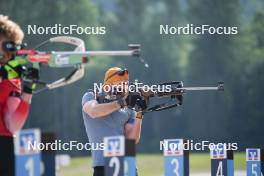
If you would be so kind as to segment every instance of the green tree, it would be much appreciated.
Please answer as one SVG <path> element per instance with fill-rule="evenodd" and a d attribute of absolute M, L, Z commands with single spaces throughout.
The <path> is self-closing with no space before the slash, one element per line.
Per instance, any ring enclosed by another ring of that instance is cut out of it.
<path fill-rule="evenodd" d="M 237 35 L 214 35 L 206 34 L 193 37 L 193 50 L 190 54 L 189 62 L 188 79 L 192 84 L 201 85 L 215 84 L 219 81 L 224 80 L 226 84 L 226 89 L 224 93 L 217 93 L 213 92 L 192 94 L 191 97 L 187 97 L 188 104 L 185 108 L 185 116 L 188 120 L 188 129 L 189 135 L 195 139 L 203 138 L 206 139 L 228 140 L 228 137 L 232 138 L 232 127 L 229 123 L 231 119 L 230 113 L 232 110 L 232 93 L 229 86 L 234 86 L 234 76 L 232 70 L 233 69 L 232 64 L 236 59 L 236 53 L 238 50 L 236 41 Z M 188 0 L 189 10 L 189 22 L 195 25 L 208 25 L 216 27 L 221 26 L 239 26 L 238 20 L 239 16 L 239 1 L 230 1 L 226 0 L 222 1 L 214 1 L 206 0 L 200 1 Z M 236 125 L 233 122 L 232 125 Z"/>

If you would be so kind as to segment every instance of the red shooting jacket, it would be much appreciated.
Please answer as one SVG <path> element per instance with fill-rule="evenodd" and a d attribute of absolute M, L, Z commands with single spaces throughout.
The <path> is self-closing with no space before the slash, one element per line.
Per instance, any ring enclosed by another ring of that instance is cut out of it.
<path fill-rule="evenodd" d="M 0 79 L 0 136 L 13 136 L 12 132 L 8 129 L 7 125 L 5 122 L 5 118 L 9 118 L 12 120 L 8 120 L 16 126 L 23 126 L 23 125 L 27 118 L 29 111 L 29 104 L 23 100 L 19 97 L 10 97 L 10 93 L 15 91 L 21 94 L 21 80 L 19 79 L 14 79 L 10 80 L 4 79 L 1 81 Z"/>

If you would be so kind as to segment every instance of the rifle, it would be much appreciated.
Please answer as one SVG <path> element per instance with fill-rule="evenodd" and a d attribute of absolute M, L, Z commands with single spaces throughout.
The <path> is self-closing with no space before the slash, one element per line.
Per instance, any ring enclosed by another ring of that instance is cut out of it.
<path fill-rule="evenodd" d="M 47 40 L 43 42 L 33 49 L 28 49 L 23 46 L 14 46 L 17 47 L 16 56 L 22 57 L 32 64 L 34 68 L 40 70 L 42 65 L 47 65 L 54 68 L 61 68 L 70 67 L 75 69 L 71 73 L 64 77 L 50 83 L 44 81 L 38 80 L 28 80 L 25 76 L 22 80 L 30 82 L 34 82 L 43 86 L 43 88 L 36 91 L 33 93 L 38 93 L 46 89 L 50 90 L 70 84 L 80 79 L 84 76 L 85 72 L 84 65 L 88 63 L 88 58 L 94 57 L 105 56 L 127 56 L 125 57 L 131 56 L 139 58 L 143 64 L 145 61 L 140 57 L 140 44 L 132 44 L 128 45 L 128 50 L 106 51 L 85 51 L 85 45 L 83 40 L 79 38 L 67 36 L 57 36 L 59 37 L 54 37 Z M 73 51 L 50 51 L 52 52 L 38 51 L 37 49 L 49 43 L 62 43 L 72 45 L 76 47 Z M 148 65 L 145 63 L 146 68 Z"/>
<path fill-rule="evenodd" d="M 188 92 L 193 91 L 224 91 L 224 82 L 218 82 L 217 86 L 211 87 L 184 87 L 182 81 L 175 81 L 171 82 L 166 82 L 158 85 L 163 86 L 169 85 L 171 87 L 170 91 L 160 91 L 157 89 L 145 91 L 142 88 L 138 91 L 130 91 L 126 100 L 128 105 L 128 108 L 132 108 L 132 109 L 138 106 L 140 106 L 142 110 L 143 113 L 151 112 L 156 111 L 160 111 L 172 108 L 177 107 L 183 104 L 183 95 Z M 160 97 L 158 98 L 164 97 L 170 99 L 164 103 L 153 105 L 155 106 L 147 107 L 152 103 L 150 99 L 154 97 Z"/>

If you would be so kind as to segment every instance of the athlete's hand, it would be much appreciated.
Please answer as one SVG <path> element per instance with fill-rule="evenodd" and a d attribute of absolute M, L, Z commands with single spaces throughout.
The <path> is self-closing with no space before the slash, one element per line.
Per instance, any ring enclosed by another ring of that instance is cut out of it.
<path fill-rule="evenodd" d="M 23 74 L 23 92 L 31 94 L 34 89 L 36 89 L 37 84 L 36 83 L 39 79 L 39 73 L 38 69 L 37 69 L 30 67 L 31 68 L 27 68 Z"/>
<path fill-rule="evenodd" d="M 139 95 L 128 95 L 128 97 L 126 99 L 127 104 L 129 108 L 135 108 L 136 111 L 139 112 L 144 110 L 147 109 L 147 104 L 145 100 Z"/>
<path fill-rule="evenodd" d="M 141 119 L 142 120 L 144 116 L 143 112 L 141 111 L 142 112 L 137 112 L 136 114 L 136 118 L 139 119 Z"/>
<path fill-rule="evenodd" d="M 118 96 L 117 101 L 121 108 L 127 107 L 126 101 L 124 97 L 119 97 Z"/>
<path fill-rule="evenodd" d="M 141 112 L 147 109 L 147 104 L 145 100 L 143 99 L 138 99 L 136 102 L 135 108 L 136 112 Z"/>
<path fill-rule="evenodd" d="M 141 99 L 141 96 L 136 94 L 135 95 L 131 94 L 133 95 L 129 94 L 126 98 L 126 103 L 129 108 L 134 108 L 136 104 L 137 100 Z"/>

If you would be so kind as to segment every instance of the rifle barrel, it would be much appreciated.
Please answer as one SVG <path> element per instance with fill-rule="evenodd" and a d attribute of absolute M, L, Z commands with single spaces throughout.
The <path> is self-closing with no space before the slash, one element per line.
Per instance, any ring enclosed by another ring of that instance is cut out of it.
<path fill-rule="evenodd" d="M 96 56 L 133 56 L 137 54 L 138 52 L 138 50 L 121 50 L 117 51 L 83 51 L 85 52 L 79 51 L 53 51 L 52 54 L 57 55 L 81 55 L 89 57 Z"/>
<path fill-rule="evenodd" d="M 222 91 L 224 90 L 223 86 L 220 86 L 216 87 L 188 87 L 176 88 L 170 92 L 155 92 L 154 95 L 159 96 L 168 96 L 177 95 L 181 95 L 187 92 L 188 91 L 206 91 L 211 90 L 216 91 L 214 90 L 218 91 Z"/>
<path fill-rule="evenodd" d="M 220 90 L 219 87 L 186 87 L 182 88 L 177 88 L 177 90 L 190 91 L 196 91 L 211 90 Z"/>

